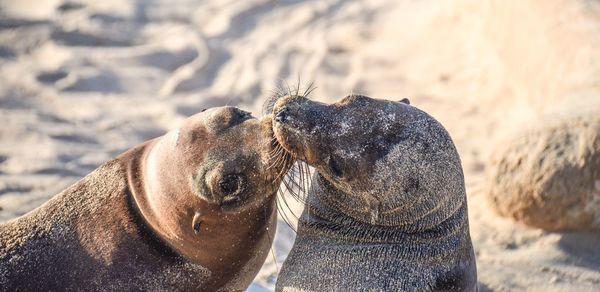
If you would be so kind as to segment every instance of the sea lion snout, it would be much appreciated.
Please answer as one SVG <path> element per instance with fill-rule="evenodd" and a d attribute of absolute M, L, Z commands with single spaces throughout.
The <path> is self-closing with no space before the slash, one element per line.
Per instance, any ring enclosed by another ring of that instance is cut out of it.
<path fill-rule="evenodd" d="M 275 116 L 275 118 L 274 118 L 277 123 L 282 123 L 287 122 L 287 121 L 289 118 L 288 109 L 286 108 L 282 108 L 284 109 L 279 110 Z"/>
<path fill-rule="evenodd" d="M 323 132 L 319 129 L 315 129 L 315 125 L 327 123 L 315 123 L 317 118 L 325 116 L 322 112 L 324 108 L 302 96 L 296 95 L 291 95 L 280 98 L 273 107 L 273 129 L 275 136 L 284 149 L 296 157 L 312 161 L 318 159 L 311 151 L 312 147 L 307 147 L 312 136 L 313 138 L 317 132 Z"/>
<path fill-rule="evenodd" d="M 290 95 L 280 98 L 275 104 L 273 110 L 275 124 L 279 124 L 300 123 L 305 124 L 307 120 L 304 119 L 308 118 L 315 118 L 323 115 L 319 112 L 324 109 L 318 107 L 319 103 L 310 100 L 303 96 L 297 95 Z M 296 125 L 300 127 L 304 125 Z"/>

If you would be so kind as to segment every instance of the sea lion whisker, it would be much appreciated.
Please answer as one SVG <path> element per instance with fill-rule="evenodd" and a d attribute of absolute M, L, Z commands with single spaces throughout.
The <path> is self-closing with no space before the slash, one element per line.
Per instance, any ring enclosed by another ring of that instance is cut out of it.
<path fill-rule="evenodd" d="M 285 95 L 287 95 L 291 96 L 292 94 L 292 92 L 288 82 L 286 81 L 285 80 L 285 85 L 287 90 Z"/>
<path fill-rule="evenodd" d="M 278 148 L 271 150 L 273 151 L 269 153 L 270 161 L 274 161 L 283 155 L 283 153 L 279 146 Z"/>
<path fill-rule="evenodd" d="M 276 149 L 272 149 L 274 150 L 270 150 L 267 154 L 269 161 L 271 161 L 276 158 Z"/>
<path fill-rule="evenodd" d="M 297 179 L 300 178 L 300 172 L 297 172 L 292 169 L 291 168 L 286 177 L 283 181 L 283 186 L 292 197 L 297 201 L 301 203 L 307 205 L 303 196 L 306 194 L 306 189 L 303 187 L 305 184 L 301 178 L 299 183 Z M 286 198 L 284 196 L 282 199 L 285 205 L 289 208 L 291 213 L 293 214 L 296 219 L 298 219 L 295 213 L 292 212 L 290 208 Z M 301 166 L 297 165 L 298 170 L 301 170 L 303 168 Z"/>
<path fill-rule="evenodd" d="M 301 172 L 296 172 L 298 171 L 292 170 L 295 168 L 291 168 L 286 177 L 288 178 L 287 183 L 284 178 L 284 183 L 291 184 L 291 188 L 293 189 L 293 197 L 298 201 L 304 203 L 303 200 L 304 201 L 302 194 L 307 192 L 304 188 L 304 177 L 303 177 Z M 297 162 L 296 164 L 296 168 L 300 169 L 300 167 Z M 290 186 L 286 184 L 286 187 L 290 188 Z"/>
<path fill-rule="evenodd" d="M 271 114 L 273 108 L 275 104 L 278 100 L 286 95 L 288 91 L 284 88 L 282 84 L 285 83 L 285 79 L 280 79 L 280 83 L 274 86 L 277 88 L 274 90 L 269 90 L 270 94 L 267 99 L 263 105 L 263 113 L 264 115 Z"/>
<path fill-rule="evenodd" d="M 278 165 L 278 161 L 283 157 L 285 153 L 281 146 L 280 145 L 276 145 L 276 149 L 272 150 L 275 151 L 269 155 L 269 163 L 274 165 Z"/>
<path fill-rule="evenodd" d="M 297 188 L 298 188 L 298 185 L 295 181 L 293 177 L 288 173 L 282 182 L 285 186 L 289 193 L 295 193 Z"/>
<path fill-rule="evenodd" d="M 284 159 L 288 162 L 293 163 L 294 161 L 293 157 L 291 156 L 289 152 L 288 152 L 282 147 L 283 154 L 282 155 Z M 291 165 L 292 164 L 288 165 L 291 166 Z"/>
<path fill-rule="evenodd" d="M 284 213 L 283 209 L 281 209 L 281 204 L 279 202 L 279 197 L 277 197 L 277 212 L 278 214 L 281 218 L 286 224 L 289 228 L 293 230 L 293 229 L 286 216 Z"/>
<path fill-rule="evenodd" d="M 305 180 L 308 178 L 304 172 L 304 162 L 298 162 L 296 165 L 297 170 L 298 168 L 298 172 L 300 177 L 300 181 L 301 181 L 303 186 L 301 187 L 305 190 L 306 190 L 305 185 Z"/>
<path fill-rule="evenodd" d="M 288 203 L 286 198 L 285 195 L 281 195 L 283 196 L 281 198 L 285 205 L 285 206 L 290 213 L 293 217 L 294 219 L 298 220 L 299 218 L 292 210 L 292 209 Z M 282 193 L 284 194 L 286 193 Z"/>
<path fill-rule="evenodd" d="M 285 150 L 281 145 L 278 145 L 277 154 L 280 158 L 281 157 L 285 156 L 287 152 Z"/>
<path fill-rule="evenodd" d="M 267 161 L 269 170 L 270 169 L 276 167 L 275 161 L 278 157 L 279 156 L 275 154 L 277 153 L 271 153 L 268 157 L 268 161 Z"/>
<path fill-rule="evenodd" d="M 300 180 L 302 184 L 303 196 L 304 196 L 302 199 L 305 204 L 306 202 L 306 197 L 308 193 L 310 186 L 310 180 L 311 176 L 309 171 L 308 164 L 302 161 L 298 161 L 297 165 L 299 169 L 300 176 Z"/>
<path fill-rule="evenodd" d="M 310 82 L 306 88 L 305 89 L 302 95 L 305 96 L 306 96 L 308 91 L 311 89 L 314 84 L 314 82 Z"/>
<path fill-rule="evenodd" d="M 270 169 L 275 169 L 277 168 L 279 164 L 274 163 L 270 163 L 267 167 L 270 171 Z"/>
<path fill-rule="evenodd" d="M 275 167 L 277 167 L 282 166 L 286 158 L 285 157 L 285 153 L 279 153 L 275 160 L 273 161 L 272 162 Z"/>
<path fill-rule="evenodd" d="M 297 96 L 299 95 L 301 80 L 300 73 L 298 73 L 298 82 L 297 80 L 295 95 Z"/>
<path fill-rule="evenodd" d="M 274 147 L 278 146 L 279 144 L 277 139 L 274 135 L 271 139 L 271 145 Z"/>
<path fill-rule="evenodd" d="M 282 179 L 283 185 L 286 189 L 292 196 L 296 200 L 301 203 L 305 204 L 305 196 L 307 192 L 309 184 L 306 180 L 306 164 L 294 160 L 288 152 L 285 152 L 285 158 L 286 158 L 284 163 L 295 163 L 297 167 L 291 167 L 287 173 L 282 173 L 280 174 L 286 176 Z M 276 180 L 279 181 L 279 175 Z"/>
<path fill-rule="evenodd" d="M 287 176 L 289 180 L 293 183 L 294 183 L 294 186 L 298 186 L 299 184 L 297 181 L 298 178 L 299 180 L 299 174 L 295 168 L 297 167 L 292 167 L 288 172 L 288 174 Z M 294 166 L 297 164 L 295 162 Z"/>
<path fill-rule="evenodd" d="M 279 168 L 277 167 L 281 166 L 281 163 L 277 162 L 279 163 L 273 163 L 272 166 L 274 168 Z M 276 177 L 277 179 L 281 178 L 281 177 L 280 173 L 277 173 Z"/>
<path fill-rule="evenodd" d="M 307 90 L 303 95 L 305 97 L 309 99 L 310 99 L 310 95 L 314 92 L 313 91 L 317 89 L 319 87 L 314 86 L 316 87 L 313 87 Z"/>
<path fill-rule="evenodd" d="M 282 177 L 282 182 L 286 182 L 285 181 L 290 179 L 290 175 L 288 171 L 287 173 L 283 173 L 282 175 L 283 179 Z M 286 166 L 288 166 L 294 163 L 293 160 L 287 160 L 286 162 Z"/>
<path fill-rule="evenodd" d="M 278 158 L 274 165 L 277 167 L 282 165 L 282 163 L 285 163 L 285 157 L 281 158 Z M 276 177 L 276 181 L 280 181 L 278 180 L 283 176 L 281 175 L 286 173 L 285 168 L 282 168 L 280 172 L 274 177 Z M 283 164 L 284 167 L 286 165 L 284 164 Z"/>
<path fill-rule="evenodd" d="M 270 159 L 274 159 L 280 156 L 280 150 L 278 146 L 276 145 L 273 149 L 268 152 L 268 155 Z"/>
<path fill-rule="evenodd" d="M 300 202 L 302 202 L 302 199 L 300 195 L 299 196 L 300 189 L 298 184 L 295 185 L 297 186 L 291 185 L 290 187 L 290 180 L 286 181 L 284 178 L 283 183 L 288 191 L 292 196 L 295 199 Z M 291 180 L 292 183 L 295 180 Z M 299 190 L 298 191 L 296 190 L 295 189 L 295 188 Z"/>
<path fill-rule="evenodd" d="M 277 176 L 276 175 L 277 180 L 278 180 L 284 176 L 285 174 L 286 173 L 287 173 L 286 169 L 282 167 L 281 170 Z M 283 161 L 282 159 L 282 163 L 285 163 L 286 161 L 290 162 L 289 161 L 284 159 Z"/>
<path fill-rule="evenodd" d="M 267 167 L 268 169 L 272 169 L 276 167 L 277 166 L 274 162 L 274 158 L 275 159 L 277 158 L 273 156 L 270 156 L 268 162 L 266 163 L 268 163 Z"/>
<path fill-rule="evenodd" d="M 281 155 L 281 153 L 285 150 L 280 144 L 276 144 L 275 147 L 275 154 L 280 155 Z"/>
<path fill-rule="evenodd" d="M 299 217 L 294 213 L 292 209 L 288 203 L 286 198 L 285 197 L 285 193 L 283 192 L 281 192 L 281 199 L 283 202 L 285 206 L 289 212 L 293 217 L 296 221 L 296 223 L 299 219 Z M 289 217 L 286 216 L 288 219 L 289 221 Z M 283 205 L 282 208 L 284 207 Z"/>
<path fill-rule="evenodd" d="M 277 200 L 277 210 L 278 214 L 282 217 L 282 219 L 290 229 L 296 233 L 297 233 L 297 231 L 293 226 L 286 213 L 285 212 L 285 211 L 279 202 L 281 196 L 282 198 L 283 194 L 281 190 L 278 191 Z"/>
<path fill-rule="evenodd" d="M 277 155 L 273 154 L 274 155 L 269 155 L 268 158 L 268 162 L 269 166 L 274 165 L 274 161 L 279 157 Z"/>
<path fill-rule="evenodd" d="M 297 200 L 298 200 L 303 203 L 304 203 L 304 196 L 306 193 L 306 189 L 304 189 L 304 182 L 305 178 L 302 172 L 301 171 L 301 167 L 297 162 L 296 167 L 297 169 L 298 167 L 297 180 L 295 176 L 294 181 L 298 186 L 298 196 Z"/>

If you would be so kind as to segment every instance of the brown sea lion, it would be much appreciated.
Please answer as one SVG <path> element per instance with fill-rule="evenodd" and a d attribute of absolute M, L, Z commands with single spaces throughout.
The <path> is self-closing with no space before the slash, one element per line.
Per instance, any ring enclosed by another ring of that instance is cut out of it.
<path fill-rule="evenodd" d="M 476 264 L 469 229 L 463 172 L 458 154 L 449 135 L 440 123 L 424 112 L 408 104 L 408 99 L 397 102 L 373 99 L 365 96 L 351 95 L 331 105 L 313 101 L 302 96 L 290 95 L 276 101 L 273 107 L 275 136 L 282 146 L 295 157 L 314 167 L 316 172 L 306 199 L 306 207 L 299 221 L 295 243 L 283 265 L 276 284 L 276 290 L 303 291 L 425 291 L 432 290 L 471 291 L 477 288 Z"/>
<path fill-rule="evenodd" d="M 275 197 L 283 173 L 287 171 L 291 161 L 276 156 L 270 116 L 259 120 L 233 106 L 206 110 L 187 119 L 182 127 L 132 149 L 105 164 L 40 207 L 21 217 L 0 225 L 0 289 L 8 291 L 29 290 L 110 290 L 129 291 L 136 290 L 235 291 L 244 290 L 251 282 L 265 260 L 273 238 L 276 218 Z"/>

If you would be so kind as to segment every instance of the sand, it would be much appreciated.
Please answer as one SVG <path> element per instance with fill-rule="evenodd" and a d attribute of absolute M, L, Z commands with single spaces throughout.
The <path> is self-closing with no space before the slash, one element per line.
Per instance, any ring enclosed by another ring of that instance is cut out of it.
<path fill-rule="evenodd" d="M 534 123 L 537 116 L 554 107 L 584 99 L 600 99 L 600 2 L 588 0 L 559 1 L 473 0 L 281 1 L 255 0 L 241 1 L 215 1 L 181 0 L 162 1 L 102 0 L 0 0 L 0 212 L 0 221 L 5 221 L 30 211 L 104 162 L 135 145 L 177 127 L 182 119 L 209 106 L 235 105 L 260 115 L 263 102 L 277 85 L 285 81 L 305 85 L 314 80 L 317 89 L 312 97 L 329 103 L 351 92 L 398 100 L 408 97 L 412 104 L 429 112 L 449 130 L 461 155 L 467 186 L 471 231 L 476 251 L 481 291 L 592 291 L 600 286 L 600 235 L 591 233 L 553 233 L 531 228 L 494 214 L 486 199 L 485 170 L 489 153 L 500 138 L 510 137 L 514 130 Z M 271 291 L 274 286 L 277 270 L 293 242 L 293 232 L 281 221 L 273 250 L 279 265 L 269 258 L 249 291 Z"/>

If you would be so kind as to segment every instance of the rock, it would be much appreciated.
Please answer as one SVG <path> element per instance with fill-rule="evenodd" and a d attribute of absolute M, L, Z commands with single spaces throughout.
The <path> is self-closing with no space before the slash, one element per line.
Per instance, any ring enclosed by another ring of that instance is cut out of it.
<path fill-rule="evenodd" d="M 522 131 L 504 143 L 498 144 L 488 165 L 488 195 L 495 209 L 501 214 L 531 226 L 553 231 L 567 231 L 600 230 L 600 104 L 596 103 L 589 106 L 579 105 L 574 108 L 562 108 L 560 112 L 548 114 L 533 122 L 531 127 Z"/>

